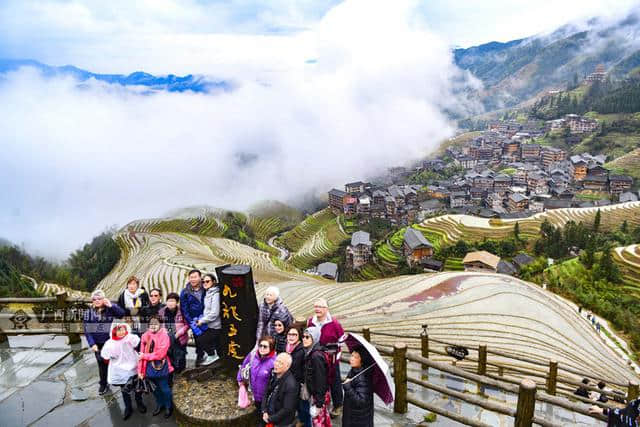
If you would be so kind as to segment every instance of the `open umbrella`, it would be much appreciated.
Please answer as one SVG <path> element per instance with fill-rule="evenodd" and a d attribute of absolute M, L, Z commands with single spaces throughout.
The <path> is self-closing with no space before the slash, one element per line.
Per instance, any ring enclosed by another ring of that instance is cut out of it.
<path fill-rule="evenodd" d="M 350 351 L 358 347 L 363 347 L 369 354 L 373 362 L 372 375 L 372 385 L 374 393 L 380 397 L 384 403 L 388 405 L 394 401 L 394 395 L 393 382 L 391 378 L 388 364 L 383 359 L 375 347 L 360 335 L 353 333 L 346 333 L 342 341 L 347 346 Z"/>

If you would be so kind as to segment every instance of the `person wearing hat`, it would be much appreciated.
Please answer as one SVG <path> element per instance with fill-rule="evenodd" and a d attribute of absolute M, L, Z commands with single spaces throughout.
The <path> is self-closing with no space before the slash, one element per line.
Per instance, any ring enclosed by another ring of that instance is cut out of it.
<path fill-rule="evenodd" d="M 111 329 L 111 337 L 104 345 L 100 354 L 102 358 L 108 361 L 108 383 L 112 385 L 117 385 L 121 388 L 121 392 L 125 406 L 125 411 L 122 418 L 126 420 L 133 414 L 131 392 L 125 390 L 125 385 L 130 379 L 136 375 L 138 363 L 138 354 L 135 349 L 138 345 L 140 341 L 139 337 L 132 333 L 128 324 L 113 322 Z M 136 391 L 134 394 L 138 410 L 142 413 L 146 413 L 147 409 L 143 402 L 142 393 Z"/>
<path fill-rule="evenodd" d="M 121 318 L 126 315 L 125 310 L 116 304 L 112 303 L 105 295 L 104 291 L 98 289 L 93 291 L 91 295 L 92 305 L 90 309 L 85 311 L 83 321 L 83 327 L 88 346 L 94 352 L 97 362 L 99 370 L 99 394 L 102 395 L 110 391 L 107 380 L 108 374 L 108 363 L 100 356 L 100 352 L 107 341 L 110 337 L 110 327 L 114 318 Z"/>
<path fill-rule="evenodd" d="M 304 380 L 301 393 L 301 399 L 308 401 L 309 417 L 304 417 L 305 427 L 311 427 L 311 418 L 313 418 L 313 426 L 331 425 L 327 407 L 330 401 L 330 394 L 327 381 L 328 363 L 328 356 L 321 345 L 320 340 L 321 330 L 316 327 L 310 327 L 304 330 L 302 337 L 302 341 L 305 354 L 304 359 Z"/>

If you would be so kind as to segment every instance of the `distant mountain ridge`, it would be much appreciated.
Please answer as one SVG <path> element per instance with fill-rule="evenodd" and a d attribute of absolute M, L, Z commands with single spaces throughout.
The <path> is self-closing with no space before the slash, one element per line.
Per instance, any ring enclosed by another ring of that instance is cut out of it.
<path fill-rule="evenodd" d="M 200 93 L 207 93 L 232 90 L 231 82 L 220 80 L 213 80 L 205 76 L 193 75 L 178 76 L 171 74 L 164 76 L 156 76 L 140 71 L 135 72 L 128 75 L 116 74 L 99 74 L 84 70 L 71 65 L 57 67 L 44 64 L 34 60 L 26 59 L 0 59 L 0 80 L 3 74 L 17 70 L 23 67 L 31 67 L 37 69 L 44 77 L 70 76 L 81 82 L 93 79 L 111 84 L 119 84 L 125 86 L 142 86 L 154 91 L 161 90 L 172 92 L 181 92 L 190 91 Z"/>
<path fill-rule="evenodd" d="M 550 89 L 563 89 L 577 75 L 580 80 L 592 72 L 598 64 L 603 64 L 609 75 L 615 79 L 622 79 L 640 66 L 640 8 L 636 9 L 623 19 L 613 23 L 605 23 L 598 19 L 592 19 L 582 26 L 565 25 L 548 35 L 515 40 L 504 43 L 494 42 L 468 48 L 458 48 L 453 51 L 454 61 L 459 67 L 469 71 L 484 83 L 484 89 L 476 93 L 488 111 L 514 106 Z"/>

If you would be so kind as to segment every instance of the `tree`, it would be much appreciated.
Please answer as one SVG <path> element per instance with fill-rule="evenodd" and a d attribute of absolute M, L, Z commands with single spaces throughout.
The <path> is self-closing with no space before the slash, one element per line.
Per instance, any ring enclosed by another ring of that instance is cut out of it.
<path fill-rule="evenodd" d="M 627 220 L 624 220 L 620 228 L 621 231 L 626 234 L 628 231 L 628 225 Z"/>
<path fill-rule="evenodd" d="M 595 216 L 594 221 L 593 228 L 596 233 L 598 232 L 600 226 L 601 220 L 601 216 L 600 209 L 598 209 Z"/>
<path fill-rule="evenodd" d="M 519 226 L 519 222 L 516 221 L 515 225 L 514 226 L 514 236 L 517 242 L 518 241 L 520 240 L 519 231 L 520 233 Z"/>
<path fill-rule="evenodd" d="M 592 239 L 587 244 L 586 248 L 581 257 L 582 262 L 588 269 L 592 268 L 595 261 L 595 245 Z"/>
<path fill-rule="evenodd" d="M 606 245 L 601 255 L 598 263 L 598 267 L 596 276 L 600 279 L 605 279 L 610 282 L 618 282 L 620 278 L 620 274 L 619 270 L 617 266 L 613 260 L 612 253 L 612 249 L 611 245 Z"/>

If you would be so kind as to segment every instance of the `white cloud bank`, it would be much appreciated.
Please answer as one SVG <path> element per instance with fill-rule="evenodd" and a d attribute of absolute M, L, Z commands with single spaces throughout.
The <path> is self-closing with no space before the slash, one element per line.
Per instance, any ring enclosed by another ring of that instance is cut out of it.
<path fill-rule="evenodd" d="M 315 30 L 270 41 L 283 56 L 273 56 L 261 66 L 275 71 L 237 80 L 238 89 L 225 94 L 161 93 L 143 97 L 126 88 L 93 82 L 80 88 L 72 79 L 45 79 L 34 70 L 26 68 L 8 75 L 0 84 L 0 235 L 46 255 L 64 256 L 110 224 L 123 225 L 133 219 L 156 216 L 170 209 L 203 203 L 226 208 L 244 208 L 257 200 L 274 199 L 291 202 L 310 190 L 322 191 L 351 179 L 363 179 L 368 173 L 424 156 L 453 131 L 441 109 L 465 108 L 453 97 L 454 83 L 464 77 L 452 63 L 447 45 L 431 33 L 411 26 L 412 3 L 354 0 L 338 5 L 325 15 Z M 237 52 L 237 59 L 229 62 L 229 70 L 251 70 L 254 50 Z M 307 58 L 317 58 L 316 64 L 304 64 Z"/>

